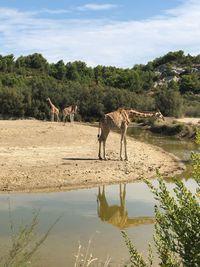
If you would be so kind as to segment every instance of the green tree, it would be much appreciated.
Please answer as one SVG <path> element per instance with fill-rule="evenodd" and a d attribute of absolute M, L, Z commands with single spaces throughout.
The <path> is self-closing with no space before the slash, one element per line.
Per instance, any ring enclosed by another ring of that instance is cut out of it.
<path fill-rule="evenodd" d="M 140 75 L 138 71 L 134 71 L 133 74 L 131 81 L 130 88 L 131 91 L 140 92 L 141 92 L 142 88 L 142 81 L 140 77 Z"/>
<path fill-rule="evenodd" d="M 178 90 L 174 90 L 173 88 L 169 89 L 165 88 L 167 87 L 162 87 L 158 92 L 156 95 L 155 100 L 156 107 L 158 107 L 162 113 L 166 116 L 172 116 L 179 117 L 182 115 L 183 109 L 183 101 L 181 96 Z"/>
<path fill-rule="evenodd" d="M 7 72 L 13 72 L 15 64 L 14 61 L 14 55 L 12 54 L 8 55 L 3 57 L 4 56 L 0 56 L 0 71 Z"/>
<path fill-rule="evenodd" d="M 157 67 L 164 64 L 171 62 L 179 61 L 184 59 L 185 58 L 184 53 L 182 50 L 178 50 L 180 51 L 170 52 L 163 56 L 155 59 L 153 62 L 154 67 Z"/>
<path fill-rule="evenodd" d="M 183 75 L 181 80 L 180 89 L 181 93 L 185 93 L 189 91 L 196 93 L 199 93 L 200 91 L 200 82 L 198 76 L 195 74 L 189 74 L 187 75 Z"/>
<path fill-rule="evenodd" d="M 65 78 L 66 74 L 66 68 L 64 63 L 63 60 L 58 61 L 55 65 L 55 78 L 60 79 L 58 80 L 63 80 Z"/>
<path fill-rule="evenodd" d="M 23 100 L 24 98 L 21 90 L 20 89 L 4 87 L 0 92 L 0 112 L 4 117 L 9 116 L 19 117 L 24 116 L 24 109 Z"/>
<path fill-rule="evenodd" d="M 70 62 L 66 64 L 66 75 L 67 79 L 72 80 L 74 81 L 79 80 L 79 75 L 77 70 L 76 65 Z"/>
<path fill-rule="evenodd" d="M 101 75 L 102 67 L 99 65 L 95 67 L 94 70 L 94 75 L 95 81 L 97 85 L 101 82 Z"/>
<path fill-rule="evenodd" d="M 178 91 L 182 93 L 185 100 L 184 108 L 185 107 L 186 114 L 193 114 L 198 116 L 199 112 L 198 103 L 198 93 L 200 89 L 200 81 L 198 71 L 193 74 L 194 67 L 198 69 L 199 56 L 193 57 L 190 55 L 184 56 L 183 51 L 168 52 L 168 54 L 146 65 L 138 64 L 131 68 L 124 69 L 111 66 L 98 66 L 94 68 L 88 67 L 85 62 L 80 61 L 70 62 L 66 64 L 61 59 L 56 63 L 49 64 L 45 58 L 40 54 L 36 53 L 26 56 L 21 56 L 15 60 L 14 55 L 0 56 L 0 89 L 12 88 L 10 92 L 16 91 L 17 102 L 19 106 L 23 106 L 23 114 L 40 119 L 47 118 L 49 109 L 46 102 L 48 96 L 52 98 L 59 109 L 72 104 L 79 104 L 81 107 L 79 114 L 84 120 L 91 120 L 90 116 L 94 118 L 103 111 L 111 111 L 121 106 L 131 107 L 141 110 L 154 110 L 157 105 L 165 115 L 174 116 L 180 116 L 182 113 L 182 99 Z M 154 81 L 158 82 L 165 70 L 169 73 L 171 70 L 171 66 L 179 66 L 185 70 L 184 75 L 180 76 L 180 80 L 177 84 L 170 83 L 166 89 L 162 88 L 156 94 L 157 88 L 153 87 Z M 10 105 L 8 96 L 4 100 L 0 99 L 4 103 L 0 110 L 8 111 Z M 195 93 L 195 99 L 188 102 L 185 96 L 190 93 Z M 163 65 L 157 72 L 155 68 L 158 66 Z M 101 90 L 95 91 L 97 87 L 101 87 Z M 16 106 L 18 111 L 14 114 L 21 114 Z M 21 98 L 17 97 L 20 91 Z M 95 92 L 94 96 L 90 94 Z"/>
<path fill-rule="evenodd" d="M 29 56 L 25 57 L 25 63 L 28 67 L 38 69 L 45 70 L 48 64 L 46 59 L 40 54 L 39 53 L 35 53 Z"/>

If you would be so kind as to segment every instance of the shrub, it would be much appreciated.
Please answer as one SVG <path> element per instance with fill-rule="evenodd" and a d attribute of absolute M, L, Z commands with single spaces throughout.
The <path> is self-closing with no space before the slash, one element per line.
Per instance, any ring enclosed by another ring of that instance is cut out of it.
<path fill-rule="evenodd" d="M 179 123 L 174 124 L 174 123 L 172 124 L 167 124 L 169 125 L 165 124 L 161 125 L 154 124 L 150 129 L 153 133 L 158 133 L 166 135 L 174 135 L 178 134 L 183 130 L 184 126 L 183 124 Z"/>
<path fill-rule="evenodd" d="M 155 219 L 156 219 L 154 240 L 155 240 L 156 247 L 160 261 L 159 266 L 164 267 L 179 267 L 183 266 L 188 267 L 196 267 L 200 266 L 200 208 L 199 204 L 200 176 L 200 153 L 192 153 L 193 165 L 193 177 L 198 185 L 195 193 L 192 193 L 184 184 L 181 180 L 175 180 L 174 196 L 168 190 L 165 183 L 161 177 L 159 180 L 159 184 L 158 188 L 154 187 L 147 179 L 146 182 L 159 204 L 155 208 Z M 146 262 L 138 252 L 134 245 L 130 240 L 125 232 L 122 233 L 129 251 L 130 257 L 131 267 L 142 267 L 153 266 L 153 261 L 151 256 Z M 197 143 L 200 144 L 200 132 L 197 130 Z M 151 249 L 149 255 L 152 255 Z"/>
<path fill-rule="evenodd" d="M 25 226 L 21 226 L 18 232 L 16 233 L 15 234 L 13 222 L 11 218 L 10 224 L 11 234 L 12 234 L 11 239 L 12 243 L 11 244 L 11 248 L 8 254 L 8 255 L 3 258 L 0 258 L 0 267 L 25 267 L 30 266 L 30 259 L 45 241 L 53 227 L 57 223 L 60 218 L 60 217 L 53 223 L 42 237 L 36 239 L 35 230 L 39 222 L 39 212 L 38 212 L 34 214 L 34 215 L 31 222 Z M 11 212 L 10 214 L 10 219 L 11 217 Z"/>
<path fill-rule="evenodd" d="M 161 90 L 157 93 L 155 103 L 156 101 L 156 106 L 160 109 L 163 114 L 163 115 L 168 116 L 181 117 L 183 113 L 183 101 L 179 91 L 171 89 L 168 90 L 168 89 L 164 87 L 165 88 L 161 88 Z"/>

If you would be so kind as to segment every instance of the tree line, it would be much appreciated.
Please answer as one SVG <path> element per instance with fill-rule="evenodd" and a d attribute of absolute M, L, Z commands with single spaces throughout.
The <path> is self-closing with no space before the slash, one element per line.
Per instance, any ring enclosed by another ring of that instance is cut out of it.
<path fill-rule="evenodd" d="M 107 112 L 114 110 L 121 106 L 130 107 L 140 110 L 155 110 L 159 108 L 165 116 L 180 116 L 192 105 L 194 110 L 190 109 L 191 115 L 200 115 L 200 111 L 198 108 L 198 100 L 200 92 L 200 76 L 198 71 L 194 72 L 194 66 L 200 65 L 200 55 L 193 57 L 189 55 L 184 55 L 183 51 L 170 52 L 166 55 L 144 65 L 136 65 L 131 68 L 126 69 L 108 66 L 103 66 L 89 67 L 83 62 L 79 61 L 64 63 L 63 59 L 55 63 L 49 63 L 42 55 L 37 53 L 15 59 L 13 55 L 0 56 L 0 114 L 2 118 L 17 117 L 33 117 L 39 119 L 50 119 L 49 108 L 46 98 L 50 97 L 52 101 L 60 110 L 69 105 L 75 104 L 79 106 L 79 119 L 89 121 L 98 119 L 101 114 Z M 173 81 L 154 87 L 155 82 L 163 78 L 173 74 L 173 65 L 184 67 L 184 72 L 180 74 L 180 78 L 178 82 Z M 160 66 L 165 66 L 163 71 L 158 74 L 158 70 Z"/>

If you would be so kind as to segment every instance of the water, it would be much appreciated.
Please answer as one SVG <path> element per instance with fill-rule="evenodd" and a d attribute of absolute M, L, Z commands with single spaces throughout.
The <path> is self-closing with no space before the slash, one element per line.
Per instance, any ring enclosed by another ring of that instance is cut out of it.
<path fill-rule="evenodd" d="M 138 140 L 155 145 L 156 145 L 171 153 L 172 153 L 182 160 L 182 161 L 186 166 L 187 167 L 185 171 L 181 174 L 181 177 L 185 177 L 187 179 L 190 177 L 191 173 L 191 152 L 197 152 L 198 146 L 194 143 L 196 142 L 186 139 L 178 139 L 177 137 L 171 136 L 166 136 L 158 134 L 154 134 L 149 131 L 143 129 L 139 127 L 133 127 L 128 129 L 128 134 Z"/>
<path fill-rule="evenodd" d="M 79 240 L 85 249 L 90 238 L 92 240 L 91 247 L 91 251 L 93 255 L 104 261 L 108 254 L 112 259 L 114 265 L 125 262 L 128 258 L 128 253 L 121 235 L 121 229 L 126 227 L 129 237 L 133 240 L 140 251 L 145 253 L 147 249 L 148 243 L 152 241 L 153 228 L 153 214 L 155 202 L 146 185 L 142 182 L 136 182 L 131 184 L 123 185 L 106 186 L 101 188 L 85 189 L 67 192 L 49 193 L 31 193 L 3 194 L 0 195 L 0 216 L 1 220 L 0 229 L 0 251 L 1 255 L 5 255 L 9 248 L 10 242 L 10 220 L 17 230 L 19 225 L 30 223 L 33 217 L 34 210 L 39 211 L 39 223 L 36 230 L 38 236 L 44 234 L 55 220 L 61 216 L 59 220 L 53 228 L 44 244 L 40 248 L 33 258 L 34 266 L 45 266 L 52 267 L 58 265 L 61 267 L 74 265 L 75 255 L 78 249 Z M 168 138 L 146 132 L 140 129 L 134 128 L 129 130 L 129 134 L 143 141 L 158 145 L 178 156 L 189 165 L 189 160 L 191 151 L 195 151 L 196 147 L 192 142 L 184 141 L 180 141 L 174 138 Z M 190 179 L 184 181 L 192 191 L 195 187 L 195 183 Z M 168 183 L 169 190 L 173 189 L 173 183 Z M 11 219 L 9 215 L 9 205 L 11 210 Z M 190 171 L 188 167 L 186 177 Z M 154 184 L 158 183 L 155 179 Z"/>

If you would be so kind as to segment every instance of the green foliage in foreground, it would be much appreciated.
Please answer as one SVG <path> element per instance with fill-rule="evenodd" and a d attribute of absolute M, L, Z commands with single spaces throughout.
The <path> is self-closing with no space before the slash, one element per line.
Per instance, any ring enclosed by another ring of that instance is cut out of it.
<path fill-rule="evenodd" d="M 35 230 L 38 224 L 39 220 L 39 212 L 38 212 L 34 214 L 32 221 L 28 224 L 22 227 L 15 234 L 14 227 L 11 217 L 11 213 L 10 216 L 11 242 L 11 247 L 9 252 L 7 256 L 0 258 L 0 267 L 26 267 L 31 266 L 31 262 L 30 261 L 33 255 L 40 247 L 44 242 L 48 236 L 50 232 L 54 226 L 60 218 L 57 219 L 49 228 L 44 235 L 40 238 L 36 238 Z"/>
<path fill-rule="evenodd" d="M 195 193 L 193 193 L 188 189 L 181 180 L 175 180 L 174 194 L 172 195 L 168 190 L 165 183 L 161 177 L 159 180 L 159 184 L 158 188 L 154 187 L 151 182 L 146 181 L 146 183 L 154 195 L 154 197 L 158 202 L 158 206 L 155 206 L 155 217 L 156 221 L 154 238 L 158 255 L 160 259 L 159 267 L 179 267 L 183 266 L 188 267 L 196 267 L 200 266 L 200 207 L 199 203 L 200 177 L 200 153 L 192 153 L 193 165 L 193 177 L 198 185 Z M 152 257 L 147 261 L 144 260 L 135 247 L 125 232 L 122 233 L 129 251 L 130 257 L 131 267 L 144 267 L 153 266 Z M 197 143 L 200 144 L 200 132 L 197 132 Z"/>

